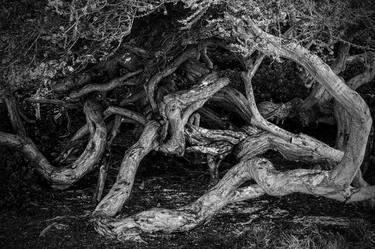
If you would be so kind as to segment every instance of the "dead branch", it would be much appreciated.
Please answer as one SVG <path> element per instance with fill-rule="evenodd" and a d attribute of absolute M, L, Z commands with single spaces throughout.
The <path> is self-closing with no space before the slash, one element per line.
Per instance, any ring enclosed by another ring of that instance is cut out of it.
<path fill-rule="evenodd" d="M 83 86 L 93 81 L 97 77 L 105 74 L 106 73 L 110 75 L 118 68 L 119 64 L 119 57 L 113 57 L 112 59 L 104 61 L 85 71 L 78 74 L 79 75 L 75 74 L 71 76 L 66 78 L 52 86 L 52 89 L 56 92 L 60 93 L 69 91 L 74 88 Z"/>
<path fill-rule="evenodd" d="M 135 85 L 135 83 L 131 81 L 125 81 L 132 77 L 141 73 L 144 70 L 136 70 L 138 71 L 131 72 L 125 75 L 118 78 L 114 79 L 109 82 L 105 84 L 93 84 L 87 85 L 82 88 L 78 91 L 77 92 L 73 92 L 68 96 L 71 98 L 78 98 L 88 94 L 92 92 L 106 92 L 112 90 L 117 87 L 124 86 L 124 85 L 131 86 Z"/>
<path fill-rule="evenodd" d="M 122 107 L 126 105 L 131 104 L 141 99 L 146 97 L 146 94 L 144 90 L 142 88 L 142 90 L 136 93 L 135 93 L 129 97 L 128 98 L 124 98 L 120 103 L 121 108 Z"/>
<path fill-rule="evenodd" d="M 143 115 L 127 109 L 119 107 L 109 106 L 103 113 L 104 117 L 104 121 L 113 115 L 118 115 L 122 116 L 121 122 L 127 123 L 131 123 L 135 121 L 143 125 L 147 122 L 147 120 Z M 80 128 L 73 136 L 71 140 L 72 141 L 74 141 L 80 139 L 89 133 L 88 126 L 86 123 L 85 125 Z"/>
<path fill-rule="evenodd" d="M 233 112 L 234 111 L 239 114 L 239 116 L 243 118 L 246 122 L 248 124 L 250 124 L 252 115 L 250 111 L 250 108 L 248 102 L 241 92 L 233 88 L 229 87 L 225 87 L 211 98 L 210 101 L 213 101 L 219 103 L 220 105 Z"/>
<path fill-rule="evenodd" d="M 137 142 L 126 151 L 123 159 L 121 165 L 120 170 L 117 177 L 116 183 L 114 184 L 109 192 L 97 206 L 94 212 L 95 215 L 106 216 L 113 216 L 118 213 L 121 209 L 123 205 L 129 197 L 131 192 L 134 181 L 135 175 L 138 168 L 140 162 L 151 150 L 155 149 L 158 145 L 157 139 L 158 137 L 158 131 L 161 125 L 154 121 L 149 121 L 146 125 L 144 130 L 141 136 Z"/>
<path fill-rule="evenodd" d="M 221 129 L 226 129 L 230 124 L 230 122 L 227 122 L 223 120 L 219 117 L 217 113 L 216 113 L 210 109 L 204 106 L 198 110 L 198 114 L 199 112 L 205 119 L 209 120 L 209 125 L 216 128 Z M 233 124 L 230 125 L 234 126 Z"/>
<path fill-rule="evenodd" d="M 186 138 L 189 143 L 188 151 L 195 151 L 212 155 L 224 155 L 232 150 L 236 146 L 234 153 L 239 159 L 247 160 L 257 155 L 264 153 L 269 150 L 274 150 L 280 152 L 286 159 L 295 161 L 316 162 L 328 162 L 336 164 L 342 160 L 344 152 L 334 149 L 320 141 L 302 134 L 292 136 L 296 139 L 288 140 L 268 132 L 266 132 L 251 126 L 242 128 L 243 131 L 217 130 L 211 130 L 190 125 L 185 129 L 185 134 Z"/>
<path fill-rule="evenodd" d="M 184 128 L 190 116 L 197 110 L 213 95 L 229 83 L 229 79 L 225 78 L 220 78 L 214 73 L 203 78 L 200 83 L 189 90 L 181 91 L 167 95 L 164 97 L 162 105 L 160 107 L 160 113 L 164 119 L 168 121 L 167 126 L 170 138 L 159 147 L 159 150 L 169 154 L 183 155 L 185 149 Z"/>
<path fill-rule="evenodd" d="M 319 185 L 324 183 L 326 188 L 332 189 L 334 184 L 337 193 L 339 192 L 335 198 L 351 199 L 354 193 L 349 191 L 349 187 L 362 162 L 368 137 L 371 127 L 372 121 L 368 107 L 360 95 L 351 89 L 333 72 L 331 68 L 327 65 L 317 56 L 310 53 L 309 51 L 295 43 L 270 35 L 259 28 L 252 20 L 247 20 L 251 31 L 243 33 L 244 39 L 253 40 L 255 36 L 257 41 L 256 45 L 259 50 L 265 53 L 272 53 L 295 61 L 306 68 L 310 74 L 314 76 L 318 82 L 324 86 L 329 92 L 350 114 L 352 118 L 348 145 L 342 160 L 332 172 L 318 173 L 319 182 L 315 182 L 308 179 L 304 179 L 304 183 L 301 182 L 296 184 L 302 184 L 306 187 L 306 182 L 313 182 L 312 191 L 320 192 L 321 188 Z M 328 197 L 329 192 L 324 193 L 320 194 Z M 292 185 L 294 179 L 289 179 Z M 369 193 L 364 189 L 362 193 Z M 265 176 L 270 172 L 264 172 Z M 351 192 L 348 197 L 347 192 Z"/>
<path fill-rule="evenodd" d="M 105 154 L 101 162 L 100 168 L 99 169 L 99 173 L 96 190 L 93 199 L 98 203 L 102 198 L 103 193 L 108 169 L 111 156 L 111 148 L 113 141 L 117 135 L 118 135 L 120 126 L 121 126 L 122 120 L 121 116 L 117 115 L 116 115 L 111 128 L 107 139 L 106 150 Z"/>
<path fill-rule="evenodd" d="M 174 232 L 190 230 L 200 224 L 210 219 L 214 214 L 228 203 L 241 200 L 255 198 L 264 194 L 264 190 L 256 185 L 249 186 L 242 189 L 237 188 L 246 181 L 251 179 L 249 172 L 253 166 L 262 161 L 258 159 L 253 159 L 245 162 L 243 161 L 231 168 L 215 187 L 211 188 L 208 192 L 191 204 L 175 210 L 160 208 L 155 208 L 124 218 L 116 218 L 98 217 L 95 222 L 95 230 L 101 234 L 112 238 L 116 238 L 120 240 L 126 240 L 131 234 L 145 232 L 151 233 L 160 231 L 169 233 Z"/>
<path fill-rule="evenodd" d="M 178 57 L 169 65 L 163 70 L 161 72 L 157 73 L 153 76 L 151 78 L 147 84 L 146 91 L 148 99 L 151 105 L 153 111 L 155 112 L 158 110 L 154 95 L 155 95 L 155 91 L 159 82 L 164 78 L 170 75 L 177 70 L 180 65 L 181 65 L 190 58 L 194 58 L 198 56 L 199 52 L 196 48 L 190 48 L 183 53 Z"/>
<path fill-rule="evenodd" d="M 118 115 L 131 119 L 143 125 L 145 125 L 147 121 L 147 119 L 142 115 L 133 111 L 127 110 L 128 109 L 118 107 L 110 106 L 103 113 L 105 117 L 108 117 L 115 114 Z"/>
<path fill-rule="evenodd" d="M 304 100 L 297 98 L 295 98 L 285 103 L 274 103 L 270 101 L 265 101 L 258 104 L 257 103 L 257 107 L 261 115 L 267 120 L 275 120 L 277 124 L 280 120 L 282 122 L 289 117 L 290 118 L 296 116 L 299 108 L 303 101 Z"/>
<path fill-rule="evenodd" d="M 240 142 L 236 148 L 235 154 L 238 158 L 245 159 L 251 158 L 257 155 L 264 153 L 269 150 L 274 150 L 279 152 L 286 159 L 294 161 L 315 162 L 315 163 L 322 162 L 327 162 L 331 164 L 338 164 L 342 159 L 344 154 L 342 151 L 334 149 L 320 141 L 302 134 L 294 135 L 297 139 L 295 140 L 288 140 L 268 132 L 262 132 L 248 137 Z"/>
<path fill-rule="evenodd" d="M 60 168 L 52 166 L 44 156 L 37 148 L 33 142 L 29 138 L 2 132 L 0 132 L 0 144 L 9 147 L 14 148 L 24 153 L 27 158 L 36 165 L 37 171 L 57 188 L 64 188 L 68 187 L 77 181 L 90 171 L 93 170 L 103 154 L 106 142 L 106 135 L 107 133 L 102 116 L 101 109 L 97 104 L 91 101 L 87 101 L 84 106 L 84 110 L 88 124 L 90 133 L 91 135 L 85 150 L 75 162 L 67 167 Z"/>

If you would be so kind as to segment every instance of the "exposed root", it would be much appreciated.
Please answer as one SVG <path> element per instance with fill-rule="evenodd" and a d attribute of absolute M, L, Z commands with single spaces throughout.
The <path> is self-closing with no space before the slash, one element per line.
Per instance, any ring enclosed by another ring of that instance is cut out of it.
<path fill-rule="evenodd" d="M 103 193 L 108 170 L 109 164 L 111 157 L 111 148 L 113 141 L 118 134 L 122 122 L 121 120 L 121 116 L 117 115 L 116 115 L 111 129 L 108 136 L 108 141 L 106 145 L 106 152 L 102 160 L 101 165 L 99 170 L 99 174 L 95 193 L 93 197 L 94 201 L 99 202 L 102 198 Z"/>
<path fill-rule="evenodd" d="M 116 181 L 109 192 L 102 200 L 97 206 L 94 212 L 95 215 L 108 216 L 113 216 L 118 213 L 121 209 L 123 205 L 129 197 L 131 192 L 134 181 L 135 175 L 138 168 L 140 162 L 147 154 L 158 146 L 158 142 L 157 141 L 160 124 L 154 121 L 149 121 L 146 125 L 144 130 L 141 136 L 137 142 L 126 151 L 123 159 L 121 165 Z"/>
<path fill-rule="evenodd" d="M 95 221 L 95 229 L 101 234 L 112 238 L 116 238 L 120 240 L 128 238 L 130 234 L 145 232 L 151 233 L 160 231 L 169 233 L 190 230 L 200 224 L 210 219 L 213 215 L 227 204 L 231 202 L 254 198 L 264 195 L 264 191 L 256 185 L 249 186 L 238 190 L 239 185 L 252 178 L 249 173 L 252 167 L 262 161 L 258 159 L 253 159 L 245 162 L 241 162 L 229 170 L 224 177 L 220 180 L 218 184 L 212 188 L 204 195 L 191 204 L 174 210 L 159 208 L 155 208 L 124 218 L 117 218 L 97 217 Z"/>
<path fill-rule="evenodd" d="M 0 132 L 0 144 L 16 149 L 24 153 L 29 160 L 36 165 L 37 171 L 57 188 L 64 188 L 68 187 L 77 181 L 90 171 L 93 170 L 103 154 L 106 142 L 106 137 L 107 133 L 102 116 L 100 107 L 92 101 L 87 101 L 85 104 L 84 111 L 86 115 L 86 118 L 90 128 L 90 139 L 88 142 L 85 150 L 75 162 L 67 167 L 60 168 L 52 166 L 44 156 L 37 148 L 33 142 L 29 138 L 2 132 Z"/>

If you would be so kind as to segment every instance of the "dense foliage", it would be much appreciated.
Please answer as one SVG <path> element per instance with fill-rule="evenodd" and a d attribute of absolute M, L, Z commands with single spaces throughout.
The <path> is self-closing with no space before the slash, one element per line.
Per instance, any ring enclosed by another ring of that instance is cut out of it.
<path fill-rule="evenodd" d="M 170 53 L 178 52 L 179 47 L 206 39 L 219 38 L 231 44 L 232 49 L 246 56 L 251 53 L 248 45 L 253 41 L 243 40 L 240 28 L 239 23 L 246 24 L 249 17 L 265 30 L 277 36 L 282 36 L 307 47 L 327 60 L 333 59 L 339 42 L 351 42 L 353 48 L 372 50 L 375 46 L 374 33 L 375 27 L 373 1 L 308 0 L 275 0 L 271 1 L 251 0 L 222 1 L 218 0 L 186 0 L 182 1 L 170 0 L 143 0 L 76 0 L 68 1 L 60 0 L 38 1 L 22 0 L 6 2 L 2 10 L 1 43 L 2 57 L 1 64 L 2 80 L 16 89 L 25 84 L 35 83 L 40 87 L 48 87 L 57 79 L 67 75 L 80 72 L 88 66 L 107 60 L 119 50 L 128 46 L 138 46 L 159 57 L 163 54 L 166 59 L 173 57 Z M 153 42 L 146 48 L 140 36 L 143 32 L 143 37 L 148 35 L 161 37 L 161 33 L 169 33 L 163 37 L 169 46 L 168 51 L 163 51 Z M 165 22 L 163 31 L 157 26 L 157 22 Z M 158 29 L 153 31 L 153 24 Z"/>

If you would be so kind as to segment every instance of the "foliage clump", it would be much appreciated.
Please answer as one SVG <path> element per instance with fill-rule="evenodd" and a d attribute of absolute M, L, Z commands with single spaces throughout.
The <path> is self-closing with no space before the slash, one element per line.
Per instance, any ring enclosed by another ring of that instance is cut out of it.
<path fill-rule="evenodd" d="M 24 0 L 11 7 L 9 3 L 6 13 L 7 19 L 2 28 L 1 46 L 4 53 L 1 63 L 3 81 L 18 86 L 20 81 L 24 82 L 27 77 L 16 75 L 36 71 L 40 63 L 51 65 L 50 60 L 55 60 L 56 70 L 77 73 L 89 65 L 108 60 L 121 46 L 130 44 L 139 46 L 131 36 L 137 21 L 146 19 L 153 15 L 167 16 L 169 20 L 178 23 L 177 27 L 171 26 L 172 31 L 185 36 L 183 44 L 197 43 L 201 40 L 219 38 L 230 43 L 233 50 L 246 56 L 251 53 L 251 41 L 243 39 L 242 35 L 250 18 L 261 28 L 274 35 L 283 37 L 307 47 L 327 60 L 333 59 L 336 49 L 336 44 L 341 41 L 355 43 L 354 48 L 375 49 L 374 32 L 375 28 L 373 3 L 369 0 L 359 2 L 351 0 L 274 0 L 270 1 L 254 0 L 238 0 L 234 1 L 212 0 L 84 0 L 66 1 L 62 0 L 36 1 Z M 182 46 L 176 42 L 173 46 Z M 136 31 L 145 27 L 139 26 Z M 28 13 L 29 8 L 34 10 Z"/>

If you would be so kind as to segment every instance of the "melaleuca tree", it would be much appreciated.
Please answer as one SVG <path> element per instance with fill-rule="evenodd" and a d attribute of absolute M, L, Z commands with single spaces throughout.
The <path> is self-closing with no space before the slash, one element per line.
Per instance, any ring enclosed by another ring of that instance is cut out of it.
<path fill-rule="evenodd" d="M 375 76 L 374 41 L 374 8 L 372 1 L 307 0 L 251 1 L 204 1 L 139 1 L 101 0 L 73 1 L 51 0 L 46 3 L 24 1 L 34 6 L 35 12 L 28 18 L 13 9 L 13 14 L 18 13 L 3 31 L 3 47 L 1 100 L 7 107 L 14 133 L 0 132 L 0 144 L 20 150 L 35 165 L 36 170 L 56 188 L 66 189 L 90 172 L 100 170 L 96 197 L 99 203 L 93 212 L 96 230 L 103 235 L 120 239 L 135 239 L 142 232 L 162 231 L 167 232 L 186 231 L 206 221 L 228 203 L 254 198 L 265 194 L 281 196 L 296 192 L 317 195 L 345 202 L 364 201 L 375 197 L 375 189 L 364 180 L 360 168 L 364 159 L 372 125 L 369 107 L 355 90 L 362 85 L 371 82 Z M 175 210 L 155 208 L 124 218 L 115 218 L 130 196 L 139 162 L 151 151 L 177 156 L 193 152 L 205 155 L 211 174 L 211 189 L 193 203 Z M 87 123 L 71 135 L 64 149 L 55 160 L 58 165 L 52 165 L 29 137 L 23 124 L 25 117 L 14 95 L 27 87 L 30 97 L 24 100 L 32 103 L 36 116 L 40 120 L 40 105 L 45 104 L 57 106 L 58 115 L 69 119 L 70 108 L 82 109 Z M 295 98 L 285 103 L 264 102 L 256 103 L 252 81 L 265 58 L 283 63 L 290 60 L 296 63 L 296 69 L 305 71 L 300 80 L 311 92 L 305 100 Z M 335 148 L 304 134 L 294 134 L 273 123 L 297 116 L 305 126 L 322 113 L 335 119 L 338 129 Z M 118 134 L 121 123 L 134 123 L 137 130 L 143 130 L 137 142 L 126 150 L 115 183 L 102 199 L 107 166 L 110 158 L 112 141 Z M 277 171 L 269 160 L 258 156 L 269 150 L 275 150 L 288 160 L 327 164 L 325 169 L 297 169 L 285 172 Z M 218 179 L 217 169 L 223 159 L 230 154 L 239 160 L 222 178 Z M 221 62 L 213 58 L 215 54 L 228 53 L 237 66 L 229 72 L 216 64 Z M 344 80 L 346 66 L 355 63 L 363 65 L 364 71 Z M 242 118 L 241 126 L 228 118 L 225 112 L 233 113 Z M 256 183 L 245 187 L 239 187 L 250 179 Z M 83 150 L 75 160 L 74 152 Z"/>

